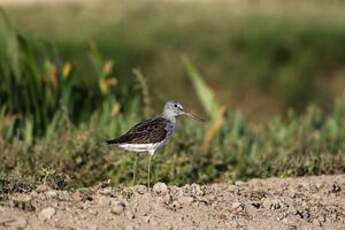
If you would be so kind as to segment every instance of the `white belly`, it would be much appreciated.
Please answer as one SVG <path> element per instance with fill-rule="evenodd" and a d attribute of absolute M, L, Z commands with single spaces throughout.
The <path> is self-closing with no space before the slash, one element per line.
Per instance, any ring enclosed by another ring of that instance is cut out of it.
<path fill-rule="evenodd" d="M 159 148 L 163 147 L 174 133 L 175 131 L 175 126 L 173 123 L 171 126 L 167 127 L 168 133 L 166 138 L 162 141 L 157 143 L 143 144 L 127 144 L 129 143 L 123 144 L 118 144 L 117 146 L 125 150 L 135 152 L 147 152 L 151 154 L 152 156 Z"/>
<path fill-rule="evenodd" d="M 159 147 L 161 143 L 154 143 L 152 144 L 119 144 L 118 146 L 123 149 L 128 151 L 139 152 L 153 152 Z"/>

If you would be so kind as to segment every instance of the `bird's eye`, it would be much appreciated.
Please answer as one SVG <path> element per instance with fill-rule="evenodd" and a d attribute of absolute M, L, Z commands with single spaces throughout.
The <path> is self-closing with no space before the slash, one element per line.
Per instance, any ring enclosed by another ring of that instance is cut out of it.
<path fill-rule="evenodd" d="M 177 108 L 178 107 L 177 104 L 174 104 L 174 107 Z"/>

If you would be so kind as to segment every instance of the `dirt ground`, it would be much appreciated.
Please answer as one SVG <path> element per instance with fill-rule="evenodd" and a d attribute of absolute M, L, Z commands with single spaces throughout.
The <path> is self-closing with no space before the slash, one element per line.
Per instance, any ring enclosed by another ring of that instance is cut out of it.
<path fill-rule="evenodd" d="M 246 182 L 237 182 L 233 185 L 227 184 L 215 184 L 204 186 L 194 184 L 181 187 L 169 186 L 162 183 L 156 183 L 150 192 L 146 187 L 141 185 L 123 188 L 119 187 L 111 187 L 106 184 L 71 192 L 53 190 L 43 184 L 34 191 L 10 194 L 7 200 L 1 202 L 0 209 L 0 229 L 161 229 L 345 229 L 345 174 L 335 176 L 328 176 L 280 179 L 276 178 L 261 180 L 257 179 Z"/>

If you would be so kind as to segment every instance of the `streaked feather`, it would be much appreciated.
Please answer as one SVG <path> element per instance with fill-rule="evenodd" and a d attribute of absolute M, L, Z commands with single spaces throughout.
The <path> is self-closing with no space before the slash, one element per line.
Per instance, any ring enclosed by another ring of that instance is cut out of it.
<path fill-rule="evenodd" d="M 118 145 L 123 144 L 146 144 L 159 143 L 165 140 L 170 132 L 169 127 L 171 127 L 171 121 L 164 118 L 159 117 L 159 118 L 150 119 L 137 124 L 124 134 L 114 139 L 106 141 L 109 144 L 114 144 Z"/>

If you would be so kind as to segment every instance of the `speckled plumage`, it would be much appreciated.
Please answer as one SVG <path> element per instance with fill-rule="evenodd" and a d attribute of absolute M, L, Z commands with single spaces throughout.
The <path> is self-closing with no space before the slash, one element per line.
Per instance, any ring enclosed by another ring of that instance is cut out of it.
<path fill-rule="evenodd" d="M 114 145 L 125 150 L 134 152 L 139 153 L 144 152 L 148 152 L 150 155 L 148 170 L 148 176 L 150 173 L 150 169 L 151 159 L 157 150 L 165 145 L 176 129 L 176 117 L 183 115 L 186 115 L 196 119 L 200 119 L 191 114 L 184 111 L 183 107 L 180 103 L 173 101 L 168 101 L 164 106 L 161 116 L 153 119 L 146 120 L 137 124 L 130 129 L 122 135 L 114 139 L 108 140 L 106 144 Z M 135 165 L 135 170 L 133 174 L 134 180 L 135 182 L 136 163 Z M 150 183 L 149 176 L 148 177 L 148 186 Z M 136 156 L 136 162 L 137 160 L 137 154 Z"/>
<path fill-rule="evenodd" d="M 127 132 L 119 137 L 112 140 L 107 141 L 108 144 L 145 144 L 158 143 L 163 141 L 168 135 L 174 125 L 171 121 L 161 117 L 158 118 L 146 120 L 138 124 L 133 127 Z"/>

